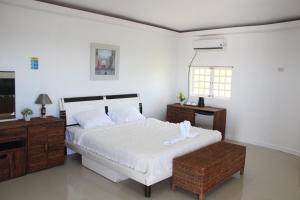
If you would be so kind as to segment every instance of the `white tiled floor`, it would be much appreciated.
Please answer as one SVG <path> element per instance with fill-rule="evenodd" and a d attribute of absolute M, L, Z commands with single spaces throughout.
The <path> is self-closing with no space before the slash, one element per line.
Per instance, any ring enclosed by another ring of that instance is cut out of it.
<path fill-rule="evenodd" d="M 128 180 L 118 184 L 113 183 L 99 175 L 81 166 L 79 156 L 72 156 L 67 159 L 66 165 L 34 173 L 15 179 L 0 183 L 0 200 L 97 200 L 101 199 L 110 200 L 126 199 L 130 200 L 141 199 L 145 199 L 142 185 L 134 181 Z M 277 151 L 251 145 L 247 145 L 247 153 L 245 173 L 241 178 L 238 173 L 230 179 L 207 194 L 207 200 L 300 200 L 300 158 L 295 156 Z M 166 180 L 153 186 L 151 199 L 156 200 L 160 199 L 185 200 L 190 200 L 197 199 L 196 195 L 184 190 L 179 189 L 175 192 L 170 190 L 170 180 Z"/>

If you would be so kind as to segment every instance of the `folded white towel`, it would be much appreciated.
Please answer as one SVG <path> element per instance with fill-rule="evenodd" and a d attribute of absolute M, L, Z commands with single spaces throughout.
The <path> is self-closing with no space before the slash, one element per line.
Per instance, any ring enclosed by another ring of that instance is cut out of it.
<path fill-rule="evenodd" d="M 180 128 L 180 133 L 182 137 L 186 138 L 188 137 L 190 133 L 191 123 L 189 121 L 185 121 L 183 122 L 182 122 L 179 124 Z"/>
<path fill-rule="evenodd" d="M 192 138 L 197 136 L 200 133 L 190 133 L 191 123 L 188 121 L 184 121 L 179 124 L 180 132 L 180 136 L 179 136 L 175 138 L 169 139 L 165 141 L 164 142 L 165 146 L 166 145 L 174 144 L 180 141 L 184 140 L 188 138 Z"/>

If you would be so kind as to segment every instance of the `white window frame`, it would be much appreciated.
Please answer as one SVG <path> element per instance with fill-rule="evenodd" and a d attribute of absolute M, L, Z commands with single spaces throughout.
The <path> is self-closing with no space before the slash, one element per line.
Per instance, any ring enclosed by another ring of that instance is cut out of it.
<path fill-rule="evenodd" d="M 192 73 L 193 69 L 189 70 L 189 93 L 191 97 L 204 97 L 222 99 L 230 99 L 232 94 L 232 82 L 233 70 L 233 66 L 191 66 L 191 68 L 203 68 L 207 69 L 208 68 L 213 70 L 210 70 L 210 76 L 209 74 L 210 79 L 209 84 L 210 84 L 209 89 L 209 94 L 207 95 L 194 95 L 193 92 L 194 87 L 193 86 L 194 82 L 193 81 Z M 214 94 L 214 78 L 215 78 L 213 69 L 217 69 L 215 68 L 220 68 L 231 69 L 231 74 L 230 79 L 231 77 L 230 86 L 230 96 L 228 97 L 224 96 L 226 95 L 220 96 L 216 96 L 216 97 L 212 94 Z M 203 81 L 198 81 L 201 82 L 205 82 Z M 204 89 L 205 91 L 205 88 Z"/>

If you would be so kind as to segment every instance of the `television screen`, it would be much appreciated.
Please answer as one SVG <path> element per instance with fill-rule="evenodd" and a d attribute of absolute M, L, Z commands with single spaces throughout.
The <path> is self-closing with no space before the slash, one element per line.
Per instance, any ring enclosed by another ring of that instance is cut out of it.
<path fill-rule="evenodd" d="M 4 71 L 0 71 L 0 120 L 14 119 L 15 117 L 15 72 Z"/>
<path fill-rule="evenodd" d="M 0 95 L 15 95 L 15 79 L 7 78 L 0 78 Z"/>

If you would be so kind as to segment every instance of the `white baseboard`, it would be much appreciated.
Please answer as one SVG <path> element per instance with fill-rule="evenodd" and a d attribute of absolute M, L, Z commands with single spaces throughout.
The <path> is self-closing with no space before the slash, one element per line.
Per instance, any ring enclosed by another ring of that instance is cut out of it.
<path fill-rule="evenodd" d="M 300 157 L 300 151 L 299 151 L 285 147 L 275 145 L 262 142 L 255 141 L 250 139 L 243 139 L 232 137 L 228 137 L 225 139 L 233 140 L 239 142 L 246 143 L 263 147 L 267 148 L 281 151 L 287 153 L 292 154 L 296 156 Z"/>

